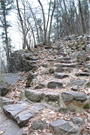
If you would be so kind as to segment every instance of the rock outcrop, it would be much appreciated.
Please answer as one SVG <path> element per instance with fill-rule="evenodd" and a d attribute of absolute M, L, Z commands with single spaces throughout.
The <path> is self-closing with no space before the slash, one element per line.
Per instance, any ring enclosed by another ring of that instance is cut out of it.
<path fill-rule="evenodd" d="M 29 71 L 33 69 L 34 71 L 36 69 L 37 65 L 36 64 L 37 60 L 38 59 L 33 56 L 33 52 L 28 52 L 24 50 L 18 50 L 20 51 L 16 51 L 10 55 L 10 59 L 9 72 L 16 73 L 14 72 L 25 71 Z"/>

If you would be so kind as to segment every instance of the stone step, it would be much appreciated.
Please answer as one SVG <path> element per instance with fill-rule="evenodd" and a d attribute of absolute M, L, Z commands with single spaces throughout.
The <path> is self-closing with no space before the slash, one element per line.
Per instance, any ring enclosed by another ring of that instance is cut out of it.
<path fill-rule="evenodd" d="M 67 135 L 68 132 L 68 135 L 79 135 L 80 133 L 80 125 L 79 127 L 77 123 L 77 127 L 73 122 L 70 121 L 67 121 L 62 119 L 57 119 L 59 120 L 53 121 L 50 123 L 50 129 L 53 134 L 54 135 Z"/>
<path fill-rule="evenodd" d="M 52 89 L 59 88 L 59 89 L 63 88 L 63 84 L 61 82 L 57 81 L 50 81 L 52 82 L 48 82 L 47 87 L 48 88 Z"/>
<path fill-rule="evenodd" d="M 19 104 L 7 105 L 3 107 L 4 113 L 12 119 L 16 121 L 17 124 L 21 127 L 25 126 L 28 122 L 29 120 L 30 119 L 34 116 L 38 114 L 38 112 L 44 108 L 44 106 L 42 105 L 32 105 L 30 106 L 29 104 L 30 108 L 29 106 L 28 108 L 28 104 L 22 103 L 23 104 Z"/>
<path fill-rule="evenodd" d="M 44 93 L 46 92 L 41 92 L 34 90 L 27 89 L 26 88 L 25 93 L 26 98 L 29 98 L 27 99 L 33 102 L 42 102 L 40 101 L 47 102 L 56 102 L 56 100 L 59 104 L 59 94 L 54 92 L 48 92 Z"/>
<path fill-rule="evenodd" d="M 64 78 L 69 77 L 69 75 L 61 73 L 56 72 L 55 74 L 55 78 L 59 79 L 63 79 Z"/>
<path fill-rule="evenodd" d="M 66 67 L 71 68 L 69 67 L 73 68 L 77 67 L 77 64 L 62 64 L 57 63 L 53 64 L 57 67 L 58 67 L 62 68 L 60 67 Z"/>
<path fill-rule="evenodd" d="M 58 51 L 57 55 L 62 55 L 60 56 L 66 57 L 67 55 L 68 54 L 61 52 L 63 53 L 59 52 Z"/>
<path fill-rule="evenodd" d="M 61 72 L 59 73 L 66 72 L 70 72 L 74 69 L 72 68 L 65 68 L 57 67 L 55 71 L 56 72 Z"/>
<path fill-rule="evenodd" d="M 85 72 L 81 72 L 83 73 L 77 73 L 74 75 L 79 76 L 89 76 L 89 73 Z"/>
<path fill-rule="evenodd" d="M 66 92 L 60 93 L 62 94 L 55 92 L 49 92 L 51 91 L 46 92 L 42 92 L 35 90 L 26 89 L 25 91 L 24 89 L 24 95 L 22 92 L 21 98 L 22 100 L 23 95 L 30 101 L 36 103 L 34 102 L 39 102 L 43 103 L 46 107 L 49 107 L 50 109 L 54 107 L 55 110 L 59 110 L 61 112 L 66 112 L 70 111 L 79 112 L 84 111 L 84 109 L 89 109 L 86 107 L 89 107 L 90 103 L 90 96 L 88 96 L 84 93 L 72 91 Z"/>
<path fill-rule="evenodd" d="M 71 57 L 58 57 L 57 60 L 71 60 Z"/>

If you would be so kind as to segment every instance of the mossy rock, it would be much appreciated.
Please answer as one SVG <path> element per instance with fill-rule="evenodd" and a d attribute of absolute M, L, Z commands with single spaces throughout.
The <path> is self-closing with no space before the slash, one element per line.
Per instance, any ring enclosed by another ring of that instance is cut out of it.
<path fill-rule="evenodd" d="M 53 74 L 55 72 L 53 68 L 50 68 L 49 71 L 50 74 Z"/>
<path fill-rule="evenodd" d="M 90 109 L 90 104 L 87 104 L 82 108 L 86 109 Z"/>
<path fill-rule="evenodd" d="M 88 83 L 87 81 L 86 87 L 90 88 L 90 80 Z"/>
<path fill-rule="evenodd" d="M 26 82 L 26 87 L 31 87 L 32 79 L 31 79 Z"/>
<path fill-rule="evenodd" d="M 51 49 L 53 47 L 50 45 L 46 46 L 45 45 L 45 49 Z"/>

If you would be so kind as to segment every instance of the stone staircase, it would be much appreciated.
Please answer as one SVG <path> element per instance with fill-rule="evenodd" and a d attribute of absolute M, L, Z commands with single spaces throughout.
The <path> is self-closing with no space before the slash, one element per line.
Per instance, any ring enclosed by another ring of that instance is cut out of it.
<path fill-rule="evenodd" d="M 66 48 L 64 47 L 62 42 L 58 42 L 57 45 L 53 42 L 52 48 L 48 49 L 43 47 L 43 53 L 45 50 L 47 55 L 48 54 L 52 57 L 46 59 L 46 56 L 42 58 L 39 57 L 41 61 L 37 62 L 37 68 L 38 68 L 34 73 L 30 72 L 29 77 L 31 74 L 32 82 L 32 86 L 21 91 L 20 98 L 21 102 L 20 100 L 17 104 L 13 104 L 13 101 L 10 100 L 6 98 L 6 99 L 2 97 L 1 99 L 3 106 L 4 113 L 14 120 L 15 120 L 18 125 L 22 127 L 27 125 L 30 119 L 31 119 L 35 116 L 42 110 L 45 108 L 48 108 L 52 110 L 57 111 L 61 113 L 71 113 L 69 112 L 76 113 L 80 113 L 85 111 L 85 109 L 90 109 L 90 95 L 84 92 L 84 87 L 85 89 L 86 84 L 90 82 L 90 80 L 85 78 L 90 77 L 90 74 L 86 72 L 82 72 L 80 68 L 79 70 L 78 64 L 76 61 L 76 59 L 72 59 L 66 52 Z M 80 135 L 81 130 L 79 129 L 82 128 L 77 125 L 82 124 L 81 120 L 79 124 L 77 124 L 74 122 L 68 121 L 58 118 L 58 120 L 54 121 L 51 122 L 49 128 L 50 129 L 52 133 L 51 134 L 47 133 L 45 134 L 50 135 Z M 36 59 L 35 57 L 35 65 L 36 63 L 37 57 Z M 40 55 L 39 53 L 38 51 L 38 55 Z M 33 59 L 29 60 L 32 61 L 32 60 Z M 79 119 L 78 116 L 77 119 Z M 34 135 L 34 134 L 35 133 L 31 134 Z"/>

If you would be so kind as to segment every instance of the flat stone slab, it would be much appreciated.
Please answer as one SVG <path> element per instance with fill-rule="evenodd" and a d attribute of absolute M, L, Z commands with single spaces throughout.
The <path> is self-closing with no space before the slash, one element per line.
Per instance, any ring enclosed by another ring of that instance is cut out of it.
<path fill-rule="evenodd" d="M 26 89 L 25 92 L 25 96 L 31 101 L 36 102 L 40 102 L 41 100 L 42 98 L 43 100 L 43 93 L 42 92 L 38 92 L 35 90 Z"/>
<path fill-rule="evenodd" d="M 16 120 L 18 125 L 22 127 L 23 126 L 24 126 L 28 123 L 29 119 L 30 119 L 38 113 L 34 113 L 33 111 L 28 110 L 24 110 L 24 111 L 19 114 L 18 113 L 15 117 L 15 121 Z"/>
<path fill-rule="evenodd" d="M 75 128 L 72 127 L 75 127 L 74 123 L 73 123 L 70 121 L 66 121 L 62 119 L 59 120 L 57 120 L 50 123 L 50 129 L 53 134 L 54 135 L 66 135 L 64 134 L 69 133 L 71 135 L 80 135 L 76 133 L 79 131 Z"/>
<path fill-rule="evenodd" d="M 57 67 L 69 67 L 74 68 L 78 65 L 76 64 L 58 64 L 58 63 L 54 65 Z"/>
<path fill-rule="evenodd" d="M 23 132 L 22 128 L 21 128 L 16 124 L 17 123 L 11 120 L 13 119 L 9 119 L 11 118 L 5 116 L 5 115 L 1 109 L 0 107 L 0 133 L 3 133 L 1 134 L 0 135 L 22 135 Z"/>
<path fill-rule="evenodd" d="M 89 76 L 89 73 L 85 72 L 81 72 L 83 73 L 77 73 L 74 75 L 79 76 Z"/>
<path fill-rule="evenodd" d="M 12 118 L 15 119 L 16 115 L 21 112 L 25 110 L 26 109 L 28 108 L 25 106 L 23 106 L 19 104 L 14 104 L 12 105 L 7 105 L 3 107 L 3 109 L 5 113 L 5 114 L 10 115 L 8 116 Z"/>
<path fill-rule="evenodd" d="M 77 79 L 79 80 L 72 80 L 66 85 L 71 86 L 81 86 L 87 81 L 85 80 L 81 80 Z"/>
<path fill-rule="evenodd" d="M 2 82 L 10 84 L 12 87 L 14 83 L 15 84 L 18 80 L 20 78 L 18 73 L 8 73 L 6 74 L 2 74 L 1 78 L 0 76 L 0 81 L 2 81 Z"/>
<path fill-rule="evenodd" d="M 72 68 L 65 68 L 57 67 L 55 71 L 56 72 L 67 72 L 68 71 L 69 72 L 73 70 Z"/>
<path fill-rule="evenodd" d="M 47 84 L 47 88 L 49 88 L 53 89 L 58 87 L 59 89 L 63 88 L 63 84 L 59 82 L 53 81 L 52 81 Z"/>
<path fill-rule="evenodd" d="M 2 97 L 0 95 L 0 107 L 2 107 L 4 105 L 14 104 L 13 100 L 9 99 L 10 98 Z"/>
<path fill-rule="evenodd" d="M 22 127 L 26 125 L 28 123 L 29 119 L 30 119 L 34 116 L 38 114 L 38 112 L 44 108 L 44 106 L 42 105 L 33 105 L 29 107 L 25 106 L 27 105 L 23 103 L 21 104 L 19 104 L 7 105 L 3 107 L 4 113 L 11 118 L 16 121 L 19 126 Z"/>
<path fill-rule="evenodd" d="M 5 96 L 11 89 L 11 85 L 12 87 L 18 80 L 20 78 L 18 73 L 6 73 L 8 74 L 4 74 L 0 75 L 0 94 L 1 96 Z"/>
<path fill-rule="evenodd" d="M 55 76 L 55 78 L 59 79 L 63 79 L 64 78 L 69 77 L 69 75 L 61 73 L 57 73 L 56 71 Z"/>
<path fill-rule="evenodd" d="M 71 91 L 72 92 L 64 92 L 61 94 L 64 101 L 65 102 L 70 102 L 74 100 L 83 102 L 87 100 L 87 95 L 85 94 L 84 93 Z"/>
<path fill-rule="evenodd" d="M 71 58 L 69 57 L 58 57 L 57 60 L 71 60 Z"/>

